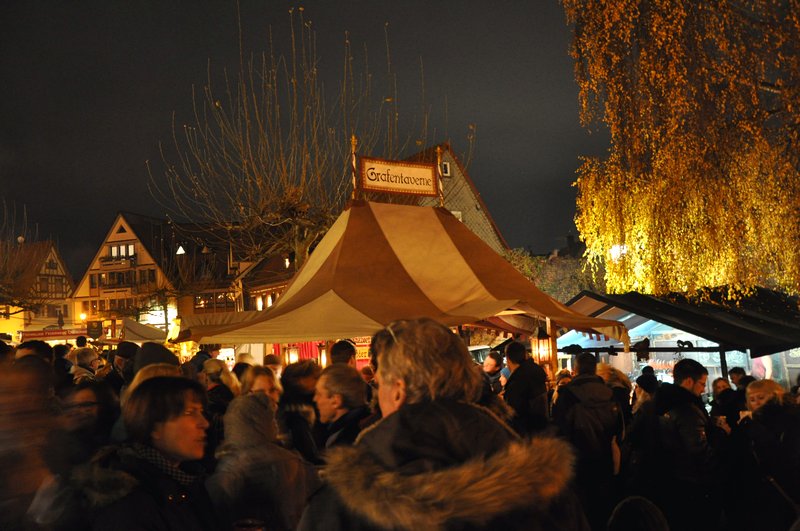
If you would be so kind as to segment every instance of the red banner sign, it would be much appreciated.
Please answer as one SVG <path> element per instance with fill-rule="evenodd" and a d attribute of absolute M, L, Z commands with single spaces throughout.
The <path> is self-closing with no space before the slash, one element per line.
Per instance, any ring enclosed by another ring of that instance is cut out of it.
<path fill-rule="evenodd" d="M 46 329 L 42 330 L 22 331 L 22 341 L 37 340 L 73 339 L 81 335 L 87 335 L 86 329 Z"/>

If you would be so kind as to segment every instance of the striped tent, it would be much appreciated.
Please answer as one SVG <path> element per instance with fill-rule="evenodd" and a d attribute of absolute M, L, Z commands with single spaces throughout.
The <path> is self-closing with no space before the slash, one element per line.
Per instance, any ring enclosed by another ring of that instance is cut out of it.
<path fill-rule="evenodd" d="M 501 320 L 520 330 L 534 330 L 538 323 L 549 319 L 554 327 L 572 329 L 619 339 L 627 344 L 627 330 L 620 322 L 592 318 L 578 313 L 546 295 L 444 208 L 409 206 L 355 200 L 340 216 L 273 306 L 265 311 L 193 316 L 183 320 L 181 338 L 214 343 L 271 343 L 369 336 L 393 320 L 404 318 L 429 317 L 449 326 L 479 322 L 488 319 L 497 323 Z"/>

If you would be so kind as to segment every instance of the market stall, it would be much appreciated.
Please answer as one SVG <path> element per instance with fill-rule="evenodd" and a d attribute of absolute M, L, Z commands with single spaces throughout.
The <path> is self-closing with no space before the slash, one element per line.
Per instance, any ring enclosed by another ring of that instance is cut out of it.
<path fill-rule="evenodd" d="M 513 322 L 514 327 L 532 332 L 547 323 L 555 335 L 557 329 L 574 329 L 627 342 L 626 326 L 616 321 L 592 318 L 570 309 L 540 290 L 445 209 L 368 202 L 359 199 L 343 212 L 273 306 L 265 311 L 193 316 L 182 321 L 182 339 L 218 343 L 287 342 L 308 339 L 320 340 L 356 336 L 369 336 L 393 320 L 404 318 L 429 317 L 450 326 L 477 322 L 490 317 Z"/>

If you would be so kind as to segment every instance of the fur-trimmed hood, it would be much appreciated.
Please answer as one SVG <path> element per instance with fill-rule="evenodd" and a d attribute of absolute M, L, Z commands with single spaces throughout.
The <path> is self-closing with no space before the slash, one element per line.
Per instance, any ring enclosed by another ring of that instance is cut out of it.
<path fill-rule="evenodd" d="M 104 447 L 90 461 L 81 465 L 74 467 L 70 476 L 70 483 L 77 491 L 82 493 L 90 509 L 100 509 L 128 495 L 139 485 L 139 481 L 130 473 L 117 465 L 120 461 L 134 459 L 133 451 L 125 447 Z"/>
<path fill-rule="evenodd" d="M 431 416 L 419 409 L 411 414 L 401 415 L 403 408 L 368 430 L 355 446 L 336 449 L 330 452 L 325 473 L 326 481 L 351 513 L 375 526 L 394 529 L 439 530 L 458 522 L 466 526 L 481 527 L 512 512 L 529 509 L 545 512 L 554 500 L 564 494 L 573 475 L 574 456 L 569 446 L 559 439 L 539 438 L 522 441 L 507 432 L 507 428 L 489 412 L 466 404 L 459 404 L 459 409 L 433 426 L 410 430 L 406 420 L 428 424 Z M 468 445 L 474 445 L 473 455 L 463 461 L 457 455 L 453 463 L 443 462 L 443 456 L 460 453 Z M 454 420 L 467 430 L 446 433 L 443 440 L 434 432 L 453 428 Z M 495 449 L 487 451 L 484 440 L 494 441 Z M 441 408 L 432 415 L 442 417 Z M 387 445 L 386 435 L 386 431 L 392 442 Z M 473 431 L 478 425 L 483 431 Z"/>

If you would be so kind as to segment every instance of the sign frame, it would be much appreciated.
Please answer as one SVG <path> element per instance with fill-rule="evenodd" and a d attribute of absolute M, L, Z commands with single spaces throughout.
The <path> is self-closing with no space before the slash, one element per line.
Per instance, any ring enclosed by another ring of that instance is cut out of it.
<path fill-rule="evenodd" d="M 359 183 L 362 191 L 429 197 L 439 197 L 439 192 L 437 163 L 415 163 L 367 157 L 359 157 Z M 404 187 L 402 183 L 379 185 L 370 184 L 368 177 L 369 165 L 378 166 L 384 166 L 378 174 L 387 174 L 394 169 L 399 169 L 399 173 L 390 173 L 398 178 L 419 179 L 430 178 L 430 184 L 426 183 L 417 189 L 411 188 L 415 185 L 409 184 Z M 402 169 L 414 170 L 419 175 L 403 175 Z M 429 176 L 422 172 L 430 172 Z"/>

